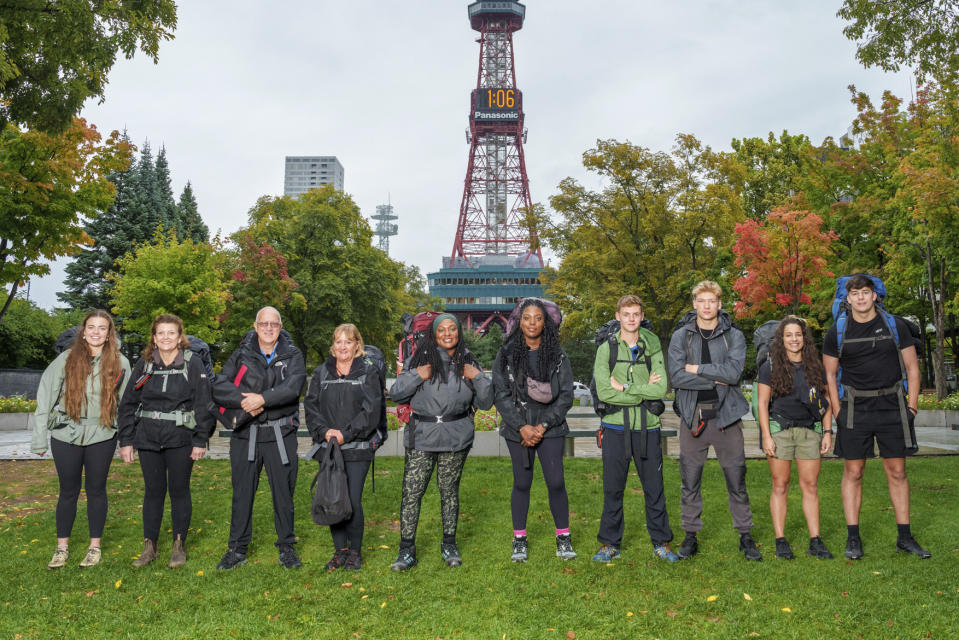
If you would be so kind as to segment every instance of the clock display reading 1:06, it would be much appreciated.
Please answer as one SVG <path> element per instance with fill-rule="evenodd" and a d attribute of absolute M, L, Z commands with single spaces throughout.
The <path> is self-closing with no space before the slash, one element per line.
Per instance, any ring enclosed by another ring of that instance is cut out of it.
<path fill-rule="evenodd" d="M 517 120 L 520 116 L 522 101 L 522 94 L 520 90 L 513 88 L 481 88 L 473 91 L 473 105 L 474 117 L 481 120 Z"/>

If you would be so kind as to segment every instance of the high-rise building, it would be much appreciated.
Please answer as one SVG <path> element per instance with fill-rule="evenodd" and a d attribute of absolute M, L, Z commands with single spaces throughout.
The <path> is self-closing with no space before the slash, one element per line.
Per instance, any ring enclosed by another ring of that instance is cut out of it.
<path fill-rule="evenodd" d="M 344 167 L 335 156 L 285 156 L 285 167 L 284 195 L 291 196 L 297 196 L 311 189 L 318 188 L 331 183 L 339 192 L 344 190 Z"/>

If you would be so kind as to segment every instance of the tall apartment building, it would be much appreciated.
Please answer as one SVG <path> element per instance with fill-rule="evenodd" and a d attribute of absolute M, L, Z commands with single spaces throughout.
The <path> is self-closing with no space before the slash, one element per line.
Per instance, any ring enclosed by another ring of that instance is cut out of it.
<path fill-rule="evenodd" d="M 284 195 L 297 196 L 313 188 L 318 188 L 331 183 L 339 191 L 344 191 L 344 168 L 335 156 L 285 156 L 285 167 Z"/>

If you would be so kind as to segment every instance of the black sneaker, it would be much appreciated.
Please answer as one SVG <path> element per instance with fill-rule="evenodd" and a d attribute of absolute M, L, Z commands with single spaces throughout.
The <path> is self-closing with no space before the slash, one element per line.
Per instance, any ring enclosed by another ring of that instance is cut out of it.
<path fill-rule="evenodd" d="M 762 554 L 758 549 L 755 542 L 750 533 L 745 533 L 740 536 L 739 550 L 744 552 L 745 559 L 748 561 L 762 561 Z"/>
<path fill-rule="evenodd" d="M 777 539 L 775 544 L 776 548 L 775 555 L 778 558 L 789 560 L 794 559 L 794 554 L 788 541 L 784 539 Z"/>
<path fill-rule="evenodd" d="M 526 536 L 514 536 L 512 544 L 511 562 L 526 562 L 528 558 L 528 544 Z"/>
<path fill-rule="evenodd" d="M 857 560 L 863 558 L 863 547 L 861 538 L 857 537 L 848 537 L 845 550 L 845 558 L 853 560 Z"/>
<path fill-rule="evenodd" d="M 826 547 L 820 536 L 810 538 L 810 543 L 806 554 L 821 559 L 831 559 L 834 557 Z"/>
<path fill-rule="evenodd" d="M 332 571 L 337 569 L 343 567 L 347 559 L 348 549 L 337 549 L 330 560 L 326 563 L 325 568 L 328 571 Z"/>
<path fill-rule="evenodd" d="M 231 570 L 241 565 L 246 564 L 247 558 L 245 553 L 240 553 L 233 549 L 228 549 L 228 550 L 221 559 L 216 568 L 219 570 Z"/>
<path fill-rule="evenodd" d="M 923 559 L 927 559 L 931 557 L 931 553 L 921 547 L 915 539 L 911 535 L 910 537 L 897 539 L 896 546 L 897 550 L 911 553 Z"/>
<path fill-rule="evenodd" d="M 302 567 L 302 563 L 291 544 L 279 544 L 279 561 L 282 566 L 288 569 L 290 569 Z"/>
<path fill-rule="evenodd" d="M 445 563 L 450 567 L 457 567 L 462 564 L 462 560 L 459 554 L 456 543 L 441 543 L 441 556 Z"/>
<path fill-rule="evenodd" d="M 360 551 L 352 550 L 348 550 L 346 553 L 343 568 L 347 570 L 358 571 L 362 568 L 362 557 Z"/>
<path fill-rule="evenodd" d="M 415 547 L 403 548 L 401 547 L 398 555 L 395 561 L 391 564 L 390 568 L 394 571 L 404 571 L 416 566 L 417 562 L 415 555 Z"/>
<path fill-rule="evenodd" d="M 578 556 L 573 549 L 571 541 L 571 534 L 568 533 L 564 534 L 556 535 L 556 556 L 566 561 L 574 559 Z"/>
<path fill-rule="evenodd" d="M 686 532 L 685 538 L 677 551 L 677 554 L 680 559 L 688 559 L 690 558 L 698 553 L 698 542 L 696 532 Z"/>

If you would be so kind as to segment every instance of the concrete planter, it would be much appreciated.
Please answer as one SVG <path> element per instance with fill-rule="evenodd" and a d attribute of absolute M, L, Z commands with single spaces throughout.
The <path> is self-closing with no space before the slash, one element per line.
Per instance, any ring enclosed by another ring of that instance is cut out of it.
<path fill-rule="evenodd" d="M 24 430 L 31 429 L 33 425 L 33 412 L 25 413 L 0 413 L 0 431 L 5 431 Z"/>
<path fill-rule="evenodd" d="M 504 440 L 497 431 L 476 431 L 474 435 L 474 442 L 470 452 L 470 456 L 509 456 Z M 392 456 L 401 457 L 405 456 L 404 438 L 405 428 L 390 432 L 388 440 L 377 452 L 376 456 Z"/>
<path fill-rule="evenodd" d="M 955 410 L 920 410 L 916 417 L 915 426 L 920 427 L 956 428 L 959 423 L 959 411 Z"/>

